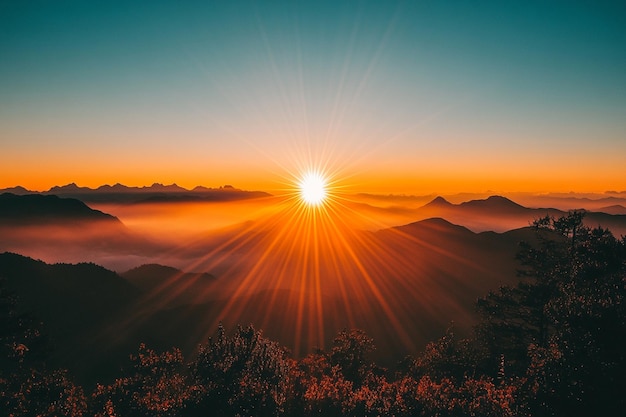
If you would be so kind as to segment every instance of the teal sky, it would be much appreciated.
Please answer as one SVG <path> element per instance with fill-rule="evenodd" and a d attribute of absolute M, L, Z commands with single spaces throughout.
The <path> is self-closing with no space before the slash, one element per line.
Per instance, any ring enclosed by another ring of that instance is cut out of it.
<path fill-rule="evenodd" d="M 458 186 L 479 189 L 508 187 L 516 189 L 545 185 L 561 191 L 578 187 L 585 190 L 626 189 L 626 16 L 626 3 L 622 1 L 450 1 L 375 2 L 223 1 L 215 2 L 5 1 L 0 8 L 0 186 L 26 185 L 36 189 L 74 181 L 87 185 L 122 182 L 137 186 L 157 181 L 187 185 L 233 183 L 249 189 L 269 183 L 273 175 L 309 164 L 323 165 L 369 184 L 393 183 L 392 191 L 436 191 L 438 184 L 450 188 L 459 176 Z"/>

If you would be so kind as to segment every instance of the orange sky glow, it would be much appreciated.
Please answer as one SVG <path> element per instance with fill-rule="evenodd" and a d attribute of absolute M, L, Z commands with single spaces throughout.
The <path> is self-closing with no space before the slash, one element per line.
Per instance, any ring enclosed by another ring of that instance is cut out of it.
<path fill-rule="evenodd" d="M 626 75 L 624 47 L 626 35 L 619 7 L 591 4 L 526 6 L 517 13 L 496 2 L 482 15 L 471 6 L 436 4 L 423 10 L 420 2 L 333 4 L 256 5 L 244 3 L 241 7 L 194 5 L 184 9 L 165 4 L 159 8 L 138 4 L 127 9 L 76 8 L 77 27 L 62 6 L 7 8 L 0 19 L 6 38 L 0 72 L 0 188 L 20 185 L 36 191 L 70 183 L 92 187 L 118 183 L 135 186 L 172 182 L 185 187 L 233 185 L 241 189 L 275 191 L 309 165 L 324 168 L 357 192 L 416 194 L 462 192 L 597 192 L 626 190 Z"/>
<path fill-rule="evenodd" d="M 616 163 L 594 164 L 586 162 L 566 164 L 530 169 L 524 164 L 511 161 L 510 165 L 501 164 L 474 166 L 467 161 L 437 170 L 432 167 L 424 166 L 406 167 L 392 161 L 372 167 L 373 163 L 369 163 L 367 168 L 360 168 L 348 163 L 348 169 L 338 169 L 337 180 L 350 191 L 389 194 L 413 194 L 475 192 L 605 192 L 609 190 L 626 191 L 626 180 L 619 156 L 615 156 Z M 296 167 L 286 168 L 275 166 L 273 170 L 259 166 L 258 161 L 252 161 L 249 165 L 242 162 L 240 169 L 224 166 L 205 167 L 190 163 L 178 165 L 143 162 L 138 165 L 121 156 L 113 170 L 105 160 L 100 167 L 97 162 L 83 164 L 79 161 L 38 161 L 27 169 L 21 161 L 9 161 L 4 164 L 0 187 L 5 188 L 20 185 L 34 191 L 44 191 L 56 185 L 64 185 L 74 182 L 80 186 L 95 188 L 102 185 L 119 183 L 129 186 L 146 186 L 155 182 L 178 185 L 190 189 L 198 185 L 217 187 L 228 184 L 246 190 L 262 190 L 278 194 L 290 177 L 297 176 L 306 169 Z"/>

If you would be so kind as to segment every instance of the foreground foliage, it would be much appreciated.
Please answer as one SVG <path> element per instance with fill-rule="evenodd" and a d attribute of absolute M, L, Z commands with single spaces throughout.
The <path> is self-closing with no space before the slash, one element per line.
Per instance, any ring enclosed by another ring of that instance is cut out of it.
<path fill-rule="evenodd" d="M 98 384 L 89 396 L 63 371 L 46 370 L 46 342 L 33 318 L 17 314 L 16 301 L 2 286 L 0 290 L 0 348 L 2 352 L 0 374 L 0 408 L 12 416 L 324 416 L 539 416 L 620 414 L 626 406 L 621 390 L 626 367 L 624 354 L 626 341 L 626 242 L 603 229 L 583 227 L 583 214 L 575 212 L 561 219 L 544 218 L 536 221 L 537 241 L 523 244 L 518 256 L 522 267 L 520 282 L 516 287 L 503 287 L 478 300 L 477 307 L 482 319 L 471 339 L 458 340 L 452 326 L 442 338 L 427 345 L 419 357 L 402 361 L 395 373 L 379 367 L 369 359 L 375 342 L 359 329 L 339 332 L 330 351 L 320 350 L 296 361 L 287 350 L 252 327 L 239 328 L 229 335 L 221 325 L 215 337 L 203 344 L 192 358 L 186 360 L 179 349 L 159 353 L 142 344 L 131 358 L 131 365 L 111 385 Z"/>

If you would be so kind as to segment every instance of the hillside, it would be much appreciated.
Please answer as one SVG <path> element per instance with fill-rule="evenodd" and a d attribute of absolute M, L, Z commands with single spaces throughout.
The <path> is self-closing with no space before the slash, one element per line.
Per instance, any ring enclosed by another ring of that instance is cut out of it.
<path fill-rule="evenodd" d="M 170 308 L 176 306 L 193 303 L 200 297 L 210 291 L 216 280 L 214 276 L 208 273 L 194 273 L 184 272 L 172 267 L 155 264 L 145 264 L 122 273 L 120 275 L 154 302 L 159 303 L 162 307 L 166 307 Z"/>
<path fill-rule="evenodd" d="M 85 223 L 99 223 L 104 224 L 108 227 L 119 227 L 123 225 L 116 217 L 91 208 L 81 201 L 71 198 L 63 198 L 53 195 L 44 195 L 34 194 L 18 195 L 4 192 L 0 197 L 0 225 L 8 226 L 27 225 L 48 225 L 81 226 Z"/>
<path fill-rule="evenodd" d="M 136 260 L 146 256 L 154 257 L 163 252 L 167 245 L 145 237 L 127 228 L 117 217 L 89 207 L 80 200 L 49 195 L 30 194 L 21 196 L 8 193 L 0 194 L 0 229 L 3 239 L 0 239 L 0 252 L 6 251 L 19 253 L 51 262 L 78 262 L 108 260 L 110 265 L 119 265 L 126 270 L 129 263 L 136 265 Z"/>
<path fill-rule="evenodd" d="M 126 316 L 140 295 L 139 291 L 115 273 L 95 264 L 49 264 L 13 253 L 1 253 L 0 258 L 0 278 L 6 281 L 7 288 L 16 294 L 21 311 L 30 313 L 43 323 L 51 343 L 53 363 L 71 370 L 81 377 L 104 372 L 111 366 L 116 366 L 124 359 L 129 340 L 120 348 L 118 340 L 103 344 L 101 332 L 104 328 Z"/>

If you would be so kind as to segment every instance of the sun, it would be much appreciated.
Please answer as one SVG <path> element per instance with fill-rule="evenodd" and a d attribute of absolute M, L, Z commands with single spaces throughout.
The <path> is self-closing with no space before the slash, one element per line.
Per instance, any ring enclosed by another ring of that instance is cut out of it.
<path fill-rule="evenodd" d="M 312 206 L 319 206 L 325 202 L 327 195 L 327 181 L 319 172 L 306 172 L 301 178 L 298 184 L 299 191 L 301 200 L 306 204 Z"/>

